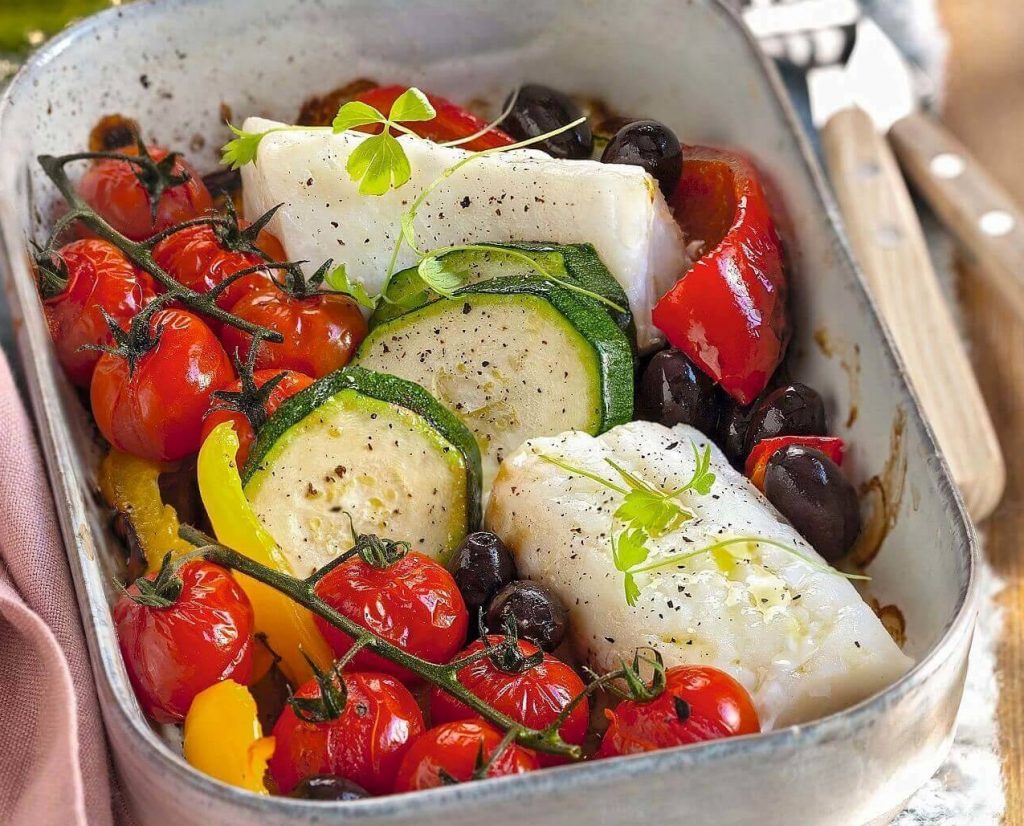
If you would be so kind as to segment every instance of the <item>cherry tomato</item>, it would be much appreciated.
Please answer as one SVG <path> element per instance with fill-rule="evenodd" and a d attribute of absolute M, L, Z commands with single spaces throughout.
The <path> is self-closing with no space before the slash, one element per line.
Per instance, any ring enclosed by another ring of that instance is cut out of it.
<path fill-rule="evenodd" d="M 239 441 L 239 446 L 236 456 L 236 463 L 239 468 L 244 466 L 256 434 L 251 422 L 244 412 L 224 407 L 227 402 L 215 396 L 211 400 L 211 405 L 203 419 L 200 442 L 204 441 L 216 426 L 225 421 L 232 422 Z M 271 391 L 262 407 L 263 417 L 268 418 L 273 414 L 283 401 L 311 385 L 314 381 L 308 376 L 291 371 L 284 371 L 284 375 Z M 259 389 L 269 380 L 281 375 L 281 370 L 259 370 L 254 373 L 255 386 Z M 232 393 L 240 393 L 242 389 L 242 380 L 237 380 L 224 387 L 218 389 Z"/>
<path fill-rule="evenodd" d="M 485 763 L 490 760 L 503 738 L 502 732 L 478 718 L 447 723 L 434 727 L 418 738 L 406 753 L 399 768 L 394 788 L 395 793 L 420 790 L 445 785 L 453 781 L 464 782 L 473 780 L 481 755 Z M 487 772 L 487 777 L 497 777 L 524 773 L 540 767 L 533 752 L 513 743 L 508 745 L 494 760 Z"/>
<path fill-rule="evenodd" d="M 412 654 L 435 663 L 448 662 L 465 642 L 469 618 L 463 599 L 450 573 L 442 565 L 422 554 L 412 551 L 383 569 L 356 556 L 335 568 L 316 583 L 314 589 L 318 596 L 342 614 Z M 352 667 L 391 674 L 406 682 L 417 682 L 417 677 L 403 668 L 365 649 L 355 655 Z M 352 638 L 316 616 L 318 626 L 337 656 L 342 656 L 352 646 Z"/>
<path fill-rule="evenodd" d="M 276 287 L 245 295 L 232 306 L 231 312 L 244 319 L 281 333 L 285 339 L 283 343 L 263 342 L 256 359 L 256 367 L 262 369 L 290 369 L 318 379 L 347 364 L 367 332 L 367 324 L 356 302 L 346 295 L 326 293 L 301 298 L 291 296 Z M 238 350 L 241 359 L 246 359 L 251 336 L 232 327 L 224 327 L 222 334 L 223 342 L 229 353 Z"/>
<path fill-rule="evenodd" d="M 113 609 L 120 648 L 132 686 L 146 714 L 160 723 L 182 722 L 196 694 L 226 678 L 247 686 L 252 676 L 253 612 L 248 597 L 226 569 L 200 560 L 183 564 L 175 573 L 181 588 L 175 597 L 173 586 L 166 594 L 167 604 L 163 606 L 144 604 L 150 594 L 143 595 L 137 581 L 119 598 Z M 160 581 L 156 573 L 144 578 L 149 582 Z"/>
<path fill-rule="evenodd" d="M 118 449 L 140 457 L 160 461 L 179 459 L 198 450 L 203 419 L 213 391 L 230 383 L 235 378 L 230 360 L 211 329 L 196 315 L 176 308 L 156 311 L 150 321 L 150 336 L 162 327 L 157 343 L 137 360 L 134 371 L 130 371 L 128 359 L 118 354 L 105 353 L 96 365 L 91 386 L 91 406 L 98 427 L 106 439 Z"/>
<path fill-rule="evenodd" d="M 155 221 L 152 212 L 149 192 L 138 177 L 139 167 L 128 161 L 108 159 L 98 160 L 85 172 L 78 186 L 80 196 L 113 227 L 132 240 L 140 241 L 175 224 L 198 216 L 212 208 L 212 199 L 202 180 L 191 166 L 182 158 L 178 156 L 171 171 L 172 175 L 188 174 L 189 179 L 185 182 L 169 188 L 163 192 L 157 205 Z M 150 145 L 147 149 L 153 161 L 159 162 L 169 155 L 169 150 Z M 136 147 L 126 147 L 118 151 L 122 154 L 135 156 L 139 153 Z"/>
<path fill-rule="evenodd" d="M 182 229 L 157 244 L 152 253 L 158 265 L 186 286 L 198 292 L 206 293 L 236 272 L 263 264 L 263 259 L 256 253 L 225 249 L 212 226 L 204 224 Z M 217 303 L 222 309 L 229 310 L 243 296 L 271 287 L 271 270 L 261 270 L 235 281 L 225 289 L 217 299 Z M 277 238 L 265 230 L 260 233 L 257 244 L 273 261 L 284 261 L 284 252 Z M 243 229 L 244 221 L 238 221 Z"/>
<path fill-rule="evenodd" d="M 532 728 L 542 728 L 551 723 L 574 697 L 585 689 L 583 682 L 572 668 L 552 655 L 545 653 L 540 663 L 518 674 L 504 671 L 490 658 L 486 657 L 464 666 L 458 673 L 459 682 L 475 695 L 515 720 Z M 436 686 L 431 689 L 430 702 L 431 719 L 435 724 L 474 717 L 476 712 Z M 583 743 L 589 726 L 589 704 L 585 699 L 572 712 L 560 730 L 560 735 L 566 742 L 578 745 Z M 539 650 L 532 642 L 519 640 L 519 650 L 524 657 L 534 656 Z M 566 762 L 564 758 L 540 753 L 537 757 L 542 767 Z M 484 648 L 484 640 L 476 640 L 458 656 L 474 653 Z M 491 644 L 501 641 L 501 636 L 489 636 Z"/>
<path fill-rule="evenodd" d="M 438 142 L 452 141 L 470 136 L 487 127 L 488 122 L 482 119 L 440 96 L 427 94 L 427 98 L 436 110 L 436 116 L 428 121 L 403 123 L 420 136 Z M 395 100 L 408 88 L 399 84 L 368 89 L 354 99 L 369 104 L 387 116 Z M 478 151 L 510 145 L 516 141 L 496 126 L 468 143 L 462 144 L 461 148 L 471 151 Z M 361 127 L 361 131 L 380 132 L 380 127 Z"/>
<path fill-rule="evenodd" d="M 626 700 L 605 713 L 610 722 L 597 756 L 606 757 L 639 753 L 761 731 L 758 716 L 749 695 L 742 685 L 725 672 L 711 667 L 699 666 L 678 666 L 666 670 L 666 690 L 653 701 L 642 703 Z"/>
<path fill-rule="evenodd" d="M 43 300 L 44 312 L 59 361 L 72 382 L 86 388 L 101 354 L 97 350 L 81 349 L 86 345 L 111 345 L 113 341 L 103 310 L 122 326 L 126 326 L 131 319 L 153 296 L 150 277 L 137 268 L 113 245 L 97 238 L 71 242 L 60 249 L 59 254 L 67 264 L 67 283 L 63 291 Z"/>
<path fill-rule="evenodd" d="M 271 731 L 277 744 L 268 765 L 271 776 L 282 794 L 288 794 L 306 778 L 326 774 L 344 777 L 376 795 L 391 792 L 401 760 L 414 739 L 425 731 L 422 714 L 413 696 L 399 681 L 388 675 L 363 672 L 343 675 L 347 699 L 336 717 L 318 722 L 302 720 L 290 704 L 281 715 Z M 299 699 L 323 697 L 321 687 L 315 679 L 302 686 L 295 695 Z"/>

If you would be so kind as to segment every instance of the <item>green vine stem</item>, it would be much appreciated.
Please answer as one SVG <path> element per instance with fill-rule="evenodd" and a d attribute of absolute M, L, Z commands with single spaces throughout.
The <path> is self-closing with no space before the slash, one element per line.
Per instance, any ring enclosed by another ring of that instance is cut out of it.
<path fill-rule="evenodd" d="M 458 679 L 458 673 L 465 665 L 501 650 L 511 642 L 507 636 L 500 642 L 446 664 L 436 664 L 417 657 L 382 638 L 340 613 L 320 598 L 312 588 L 317 580 L 316 572 L 308 579 L 300 579 L 265 566 L 238 552 L 218 543 L 192 526 L 182 525 L 179 530 L 180 537 L 197 546 L 195 555 L 215 564 L 240 572 L 280 592 L 351 637 L 355 643 L 394 663 L 403 667 L 457 699 L 488 721 L 510 733 L 515 742 L 528 748 L 577 760 L 583 756 L 580 746 L 567 743 L 560 737 L 558 730 L 564 720 L 560 719 L 545 729 L 534 729 L 525 726 L 494 708 L 463 686 Z"/>
<path fill-rule="evenodd" d="M 181 223 L 140 242 L 133 241 L 116 230 L 83 200 L 65 171 L 66 164 L 76 161 L 95 159 L 111 159 L 129 162 L 143 170 L 156 168 L 156 163 L 147 157 L 136 157 L 110 152 L 84 152 L 61 156 L 41 155 L 38 160 L 46 175 L 54 184 L 68 205 L 68 211 L 55 222 L 45 246 L 37 255 L 50 258 L 59 254 L 53 247 L 64 231 L 75 221 L 80 221 L 87 226 L 99 237 L 115 246 L 134 264 L 154 278 L 174 299 L 206 316 L 268 341 L 279 343 L 284 340 L 281 334 L 238 317 L 220 308 L 208 294 L 200 293 L 183 285 L 158 265 L 152 255 L 153 248 L 159 241 L 184 228 L 200 225 L 224 226 L 230 219 L 220 216 L 201 217 Z"/>

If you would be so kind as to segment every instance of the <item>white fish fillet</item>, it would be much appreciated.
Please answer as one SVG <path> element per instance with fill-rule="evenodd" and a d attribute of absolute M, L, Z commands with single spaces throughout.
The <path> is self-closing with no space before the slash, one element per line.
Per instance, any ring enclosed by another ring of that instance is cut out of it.
<path fill-rule="evenodd" d="M 536 150 L 516 150 L 474 159 L 437 188 L 419 211 L 415 229 L 421 250 L 473 242 L 518 242 L 591 243 L 624 290 L 636 319 L 640 348 L 647 349 L 663 338 L 650 321 L 653 306 L 689 266 L 683 238 L 655 181 L 639 167 L 554 159 Z M 372 296 L 380 292 L 400 229 L 400 220 L 411 202 L 440 174 L 469 153 L 404 135 L 400 139 L 410 161 L 413 177 L 404 185 L 381 196 L 362 195 L 344 168 L 350 153 L 367 136 L 351 132 L 334 135 L 328 130 L 303 129 L 270 134 L 261 141 L 256 163 L 242 167 L 246 214 L 253 218 L 279 203 L 283 205 L 270 225 L 291 259 L 307 259 L 313 269 L 329 258 L 346 264 L 349 277 L 363 284 Z M 282 125 L 262 118 L 247 118 L 243 129 L 258 133 Z M 406 246 L 396 262 L 399 269 L 412 265 L 417 259 Z"/>
<path fill-rule="evenodd" d="M 541 453 L 622 484 L 606 457 L 664 491 L 681 487 L 691 478 L 695 463 L 691 440 L 702 450 L 708 439 L 694 428 L 633 421 L 597 437 L 575 432 L 529 441 L 504 462 L 493 487 L 486 522 L 514 551 L 520 575 L 551 586 L 568 606 L 575 652 L 598 671 L 611 670 L 642 645 L 658 648 L 668 664 L 705 664 L 727 670 L 751 692 L 765 730 L 818 718 L 862 700 L 897 680 L 912 665 L 850 582 L 837 574 L 814 568 L 787 551 L 764 545 L 743 544 L 731 554 L 692 556 L 683 567 L 637 576 L 641 592 L 635 608 L 625 601 L 622 573 L 615 569 L 609 539 L 613 513 L 623 497 L 596 482 L 554 466 L 538 457 Z M 756 536 L 780 540 L 821 565 L 823 561 L 741 474 L 737 473 L 713 445 L 711 468 L 718 477 L 710 495 L 683 493 L 679 501 L 696 515 L 678 529 L 650 543 L 650 562 L 677 551 L 700 549 L 727 537 Z"/>

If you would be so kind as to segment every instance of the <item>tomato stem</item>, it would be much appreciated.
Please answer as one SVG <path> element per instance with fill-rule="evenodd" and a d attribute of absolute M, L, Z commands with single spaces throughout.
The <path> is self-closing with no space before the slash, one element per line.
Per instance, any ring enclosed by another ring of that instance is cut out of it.
<path fill-rule="evenodd" d="M 582 748 L 564 741 L 556 732 L 529 728 L 494 708 L 463 686 L 458 678 L 458 672 L 465 663 L 465 657 L 446 664 L 433 663 L 410 654 L 345 616 L 317 596 L 313 589 L 314 580 L 303 580 L 266 566 L 232 549 L 218 543 L 212 538 L 190 525 L 182 524 L 178 535 L 198 547 L 188 558 L 198 557 L 246 575 L 280 592 L 351 637 L 360 648 L 365 647 L 387 660 L 405 668 L 463 703 L 485 719 L 507 732 L 515 731 L 514 741 L 528 748 L 577 760 L 582 757 Z M 494 650 L 508 647 L 510 641 L 506 637 Z M 518 641 L 512 641 L 518 650 Z"/>
<path fill-rule="evenodd" d="M 253 335 L 277 343 L 284 341 L 281 334 L 233 315 L 217 305 L 214 298 L 186 287 L 159 266 L 152 255 L 152 249 L 158 241 L 183 228 L 201 223 L 222 224 L 229 219 L 213 217 L 195 219 L 172 227 L 142 242 L 133 241 L 116 230 L 83 200 L 68 177 L 65 167 L 70 162 L 88 159 L 110 159 L 123 160 L 138 166 L 155 165 L 153 159 L 136 157 L 110 152 L 95 152 L 60 156 L 42 155 L 37 158 L 48 178 L 52 181 L 67 203 L 70 210 L 56 222 L 45 247 L 39 253 L 45 255 L 60 256 L 53 247 L 62 231 L 74 221 L 80 221 L 87 226 L 98 236 L 119 249 L 131 262 L 154 278 L 175 300 L 204 315 Z"/>

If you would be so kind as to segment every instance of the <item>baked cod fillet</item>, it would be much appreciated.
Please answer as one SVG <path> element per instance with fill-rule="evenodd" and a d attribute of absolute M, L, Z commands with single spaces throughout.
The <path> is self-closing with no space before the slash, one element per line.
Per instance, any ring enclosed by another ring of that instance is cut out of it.
<path fill-rule="evenodd" d="M 650 550 L 645 566 L 681 552 L 696 551 L 730 538 L 762 537 L 783 543 L 796 551 L 744 541 L 635 577 L 639 593 L 633 606 L 627 604 L 623 573 L 616 568 L 611 543 L 612 515 L 625 497 L 601 483 L 546 461 L 542 455 L 623 486 L 623 480 L 606 459 L 662 491 L 679 489 L 692 478 L 696 463 L 693 444 L 702 452 L 709 441 L 698 430 L 682 425 L 671 429 L 650 422 L 632 422 L 595 437 L 575 432 L 529 441 L 503 462 L 492 491 L 485 522 L 514 552 L 520 575 L 552 587 L 569 608 L 571 640 L 578 656 L 599 672 L 613 670 L 638 647 L 650 646 L 661 652 L 667 665 L 700 664 L 721 668 L 737 678 L 751 693 L 764 730 L 815 719 L 854 704 L 891 684 L 909 669 L 913 661 L 903 654 L 849 580 L 826 569 L 826 564 L 741 474 L 733 469 L 715 445 L 711 446 L 711 471 L 718 477 L 708 495 L 687 491 L 677 499 L 694 517 L 647 545 Z"/>
<path fill-rule="evenodd" d="M 467 243 L 547 242 L 564 244 L 592 243 L 601 260 L 623 288 L 635 318 L 640 349 L 647 349 L 663 338 L 650 321 L 653 305 L 689 267 L 683 237 L 655 180 L 639 166 L 557 159 L 535 150 L 523 149 L 477 157 L 430 193 L 418 213 L 415 225 L 418 244 L 425 250 Z M 282 205 L 268 227 L 280 239 L 290 260 L 306 260 L 313 269 L 329 258 L 346 266 L 348 276 L 374 295 L 381 291 L 405 212 L 420 193 L 450 167 L 472 153 L 409 136 L 398 137 L 411 164 L 411 178 L 402 187 L 379 196 L 360 194 L 345 167 L 350 154 L 368 135 L 310 128 L 269 133 L 260 143 L 256 163 L 241 167 L 246 215 L 257 216 L 277 205 Z M 284 125 L 252 116 L 243 123 L 247 132 L 262 132 Z M 406 245 L 396 260 L 399 271 L 419 260 Z"/>

